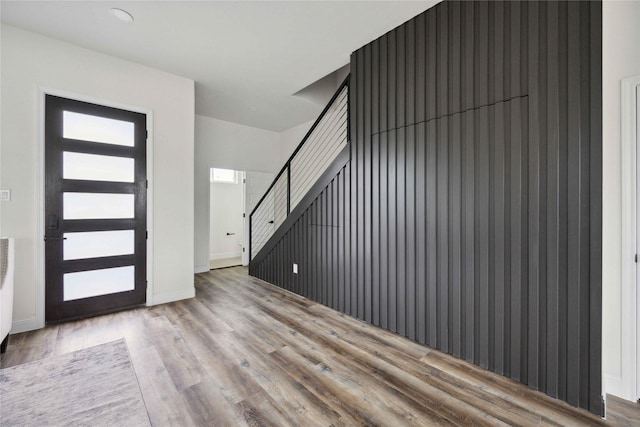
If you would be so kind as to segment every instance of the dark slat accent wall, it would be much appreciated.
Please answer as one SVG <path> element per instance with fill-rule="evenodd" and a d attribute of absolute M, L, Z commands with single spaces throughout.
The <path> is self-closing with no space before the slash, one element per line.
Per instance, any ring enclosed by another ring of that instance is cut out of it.
<path fill-rule="evenodd" d="M 601 383 L 601 8 L 600 2 L 443 2 L 352 54 L 351 64 L 350 115 L 351 159 L 261 264 L 250 267 L 254 275 L 356 317 L 467 360 L 602 416 Z M 292 274 L 292 263 L 299 263 L 299 275 Z"/>
<path fill-rule="evenodd" d="M 250 267 L 252 275 L 346 313 L 356 315 L 357 295 L 350 282 L 350 219 L 352 214 L 349 201 L 351 197 L 350 176 L 350 167 L 346 164 L 309 207 L 298 219 L 288 232 L 259 263 L 252 263 Z M 292 274 L 292 264 L 296 262 L 299 266 L 298 274 Z"/>

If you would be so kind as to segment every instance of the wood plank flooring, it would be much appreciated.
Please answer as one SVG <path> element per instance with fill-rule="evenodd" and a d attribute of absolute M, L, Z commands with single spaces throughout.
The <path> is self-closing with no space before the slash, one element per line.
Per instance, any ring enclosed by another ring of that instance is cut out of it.
<path fill-rule="evenodd" d="M 608 398 L 608 418 L 606 422 L 584 411 L 576 409 L 510 380 L 339 313 L 328 308 L 248 276 L 246 268 L 234 267 L 196 275 L 197 298 L 145 309 L 138 309 L 48 327 L 44 329 L 12 336 L 1 366 L 6 367 L 77 350 L 124 337 L 127 342 L 145 402 L 154 426 L 180 425 L 258 426 L 463 425 L 640 425 L 640 407 L 612 397 Z"/>

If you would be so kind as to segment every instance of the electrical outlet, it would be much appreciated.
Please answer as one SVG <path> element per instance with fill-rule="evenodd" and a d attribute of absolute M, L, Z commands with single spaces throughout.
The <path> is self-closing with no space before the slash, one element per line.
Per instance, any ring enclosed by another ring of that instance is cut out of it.
<path fill-rule="evenodd" d="M 0 190 L 0 201 L 10 201 L 11 199 L 11 194 L 10 190 Z"/>
<path fill-rule="evenodd" d="M 294 263 L 293 266 L 293 272 L 294 274 L 298 274 L 298 264 Z"/>

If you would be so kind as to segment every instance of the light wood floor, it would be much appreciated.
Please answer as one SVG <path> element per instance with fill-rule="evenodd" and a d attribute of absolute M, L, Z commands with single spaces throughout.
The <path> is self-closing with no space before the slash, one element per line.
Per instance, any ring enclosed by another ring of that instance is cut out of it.
<path fill-rule="evenodd" d="M 611 397 L 607 422 L 507 379 L 380 329 L 365 324 L 308 300 L 247 276 L 246 268 L 236 267 L 196 275 L 196 299 L 51 326 L 37 331 L 12 336 L 1 366 L 6 367 L 77 350 L 124 337 L 127 342 L 145 402 L 153 425 L 210 425 L 233 426 L 251 425 L 296 426 L 384 425 L 389 426 L 420 425 L 639 425 L 640 407 Z"/>

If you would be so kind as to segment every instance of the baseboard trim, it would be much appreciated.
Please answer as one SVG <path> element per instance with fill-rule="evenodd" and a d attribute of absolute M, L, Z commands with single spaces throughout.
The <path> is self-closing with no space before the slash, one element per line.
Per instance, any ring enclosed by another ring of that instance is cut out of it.
<path fill-rule="evenodd" d="M 149 306 L 162 304 L 193 298 L 195 297 L 195 286 L 187 289 L 176 291 L 162 293 L 154 295 L 152 303 L 148 303 Z"/>
<path fill-rule="evenodd" d="M 167 303 L 195 297 L 195 287 L 191 287 L 191 288 L 178 291 L 169 292 L 153 295 L 153 301 L 148 301 L 147 304 L 149 306 Z M 36 316 L 30 318 L 18 320 L 13 320 L 10 334 L 16 334 L 35 330 L 43 328 L 44 324 L 40 325 L 38 322 Z M 210 270 L 205 268 L 205 272 Z"/>
<path fill-rule="evenodd" d="M 232 258 L 240 257 L 242 256 L 242 252 L 240 251 L 236 251 L 238 252 L 228 252 L 222 253 L 210 254 L 210 260 L 216 260 Z"/>
<path fill-rule="evenodd" d="M 15 320 L 12 322 L 12 326 L 10 334 L 14 334 L 31 331 L 43 328 L 45 325 L 39 325 L 35 316 L 27 319 Z"/>
<path fill-rule="evenodd" d="M 209 265 L 205 265 L 207 266 L 196 266 L 194 269 L 194 274 L 204 273 L 209 271 L 210 270 Z"/>
<path fill-rule="evenodd" d="M 624 385 L 621 376 L 617 376 L 609 374 L 604 374 L 604 384 L 605 394 L 611 394 L 616 396 L 620 398 L 628 400 L 628 398 L 625 394 L 624 389 Z"/>

